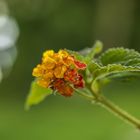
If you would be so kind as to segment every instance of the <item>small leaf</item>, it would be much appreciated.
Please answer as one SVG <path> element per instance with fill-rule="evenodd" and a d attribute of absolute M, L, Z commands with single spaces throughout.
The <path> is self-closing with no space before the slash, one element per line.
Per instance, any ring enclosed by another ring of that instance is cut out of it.
<path fill-rule="evenodd" d="M 89 61 L 92 61 L 96 54 L 98 54 L 102 51 L 103 45 L 101 41 L 96 41 L 92 48 L 88 48 L 85 50 L 83 50 L 84 53 L 84 51 L 88 53 L 85 55 L 85 60 L 87 64 L 91 62 Z"/>
<path fill-rule="evenodd" d="M 48 95 L 52 94 L 52 89 L 48 88 L 44 88 L 39 86 L 36 82 L 37 81 L 33 81 L 31 85 L 31 88 L 28 96 L 26 102 L 25 109 L 27 110 L 31 107 L 29 106 L 35 105 L 39 103 L 45 99 Z"/>
<path fill-rule="evenodd" d="M 103 45 L 101 41 L 96 41 L 92 48 L 91 49 L 90 53 L 86 56 L 89 57 L 91 59 L 97 54 L 98 54 L 102 51 Z"/>
<path fill-rule="evenodd" d="M 97 40 L 91 48 L 89 48 L 87 47 L 79 51 L 79 53 L 83 55 L 84 56 L 86 56 L 92 58 L 97 54 L 98 54 L 102 51 L 103 45 L 101 41 Z"/>

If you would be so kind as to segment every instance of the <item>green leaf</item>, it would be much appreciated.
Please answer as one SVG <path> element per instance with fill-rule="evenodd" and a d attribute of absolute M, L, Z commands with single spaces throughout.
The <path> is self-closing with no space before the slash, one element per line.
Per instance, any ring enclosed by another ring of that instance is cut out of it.
<path fill-rule="evenodd" d="M 120 64 L 109 64 L 106 66 L 104 66 L 97 69 L 95 70 L 93 75 L 94 79 L 92 84 L 92 88 L 94 92 L 99 93 L 100 90 L 102 86 L 103 85 L 107 83 L 112 79 L 117 78 L 126 78 L 134 76 L 136 77 L 140 76 L 140 68 L 129 66 L 124 66 Z"/>
<path fill-rule="evenodd" d="M 89 48 L 87 47 L 79 51 L 79 53 L 86 57 L 91 58 L 89 59 L 93 59 L 93 57 L 97 54 L 98 54 L 102 51 L 103 45 L 101 41 L 97 40 L 91 48 Z"/>
<path fill-rule="evenodd" d="M 99 93 L 102 86 L 103 85 L 107 83 L 113 79 L 129 79 L 133 77 L 137 77 L 140 76 L 140 53 L 139 53 L 136 51 L 131 49 L 117 48 L 113 48 L 108 50 L 104 53 L 97 59 L 96 58 L 96 62 L 94 62 L 90 63 L 89 67 L 88 67 L 93 77 L 92 86 L 92 90 L 93 88 L 94 92 Z"/>
<path fill-rule="evenodd" d="M 36 81 L 33 81 L 31 85 L 30 91 L 26 101 L 25 108 L 27 111 L 30 107 L 30 106 L 38 104 L 46 98 L 47 96 L 52 94 L 53 93 L 52 89 L 48 88 L 44 88 L 38 85 Z"/>
<path fill-rule="evenodd" d="M 99 61 L 102 65 L 106 66 L 104 65 L 113 64 L 121 64 L 127 66 L 135 66 L 140 67 L 140 53 L 136 51 L 131 49 L 119 48 L 112 48 L 108 50 L 99 57 Z"/>
<path fill-rule="evenodd" d="M 87 56 L 88 59 L 91 60 L 93 59 L 95 55 L 100 53 L 102 51 L 103 45 L 101 41 L 97 40 L 91 49 L 88 55 Z"/>
<path fill-rule="evenodd" d="M 107 74 L 111 75 L 109 74 L 114 73 L 124 72 L 122 73 L 127 72 L 140 72 L 140 68 L 138 67 L 129 66 L 125 66 L 120 64 L 109 64 L 106 66 L 101 67 L 94 72 L 94 76 L 95 78 L 100 76 L 103 75 L 109 75 Z"/>

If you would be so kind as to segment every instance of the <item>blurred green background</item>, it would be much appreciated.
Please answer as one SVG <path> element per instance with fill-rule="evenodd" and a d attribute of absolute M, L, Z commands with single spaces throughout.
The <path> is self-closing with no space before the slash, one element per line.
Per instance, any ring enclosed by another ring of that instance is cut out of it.
<path fill-rule="evenodd" d="M 73 50 L 79 50 L 83 48 L 92 46 L 96 39 L 103 41 L 105 50 L 110 47 L 125 46 L 123 47 L 133 48 L 140 51 L 139 43 L 140 37 L 140 0 L 103 0 L 105 1 L 97 0 L 0 0 L 0 15 L 7 15 L 15 19 L 17 24 L 17 28 L 19 28 L 19 37 L 16 43 L 17 49 L 17 58 L 9 75 L 5 78 L 4 78 L 0 84 L 0 140 L 72 140 L 133 140 L 140 140 L 140 133 L 135 129 L 114 116 L 105 110 L 84 100 L 76 95 L 72 98 L 66 99 L 60 96 L 51 96 L 39 105 L 34 107 L 28 112 L 24 111 L 24 103 L 30 87 L 30 84 L 33 79 L 32 75 L 31 75 L 33 67 L 39 62 L 43 51 L 47 49 L 52 49 L 57 50 L 61 48 L 67 48 Z M 110 85 L 104 88 L 104 93 L 112 100 L 126 110 L 139 118 L 140 118 L 140 93 L 139 80 L 128 83 L 120 83 L 115 81 Z M 0 58 L 0 62 L 4 62 L 7 58 Z"/>

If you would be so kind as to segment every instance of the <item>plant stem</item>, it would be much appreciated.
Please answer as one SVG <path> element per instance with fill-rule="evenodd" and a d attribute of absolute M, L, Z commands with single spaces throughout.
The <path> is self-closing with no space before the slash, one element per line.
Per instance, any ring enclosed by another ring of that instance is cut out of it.
<path fill-rule="evenodd" d="M 74 88 L 74 89 L 78 95 L 79 95 L 87 99 L 88 100 L 92 101 L 96 99 L 95 98 L 94 96 L 91 96 L 85 93 L 81 92 L 81 91 Z"/>
<path fill-rule="evenodd" d="M 114 114 L 123 119 L 123 120 L 128 122 L 133 125 L 137 128 L 140 129 L 140 120 L 139 120 L 125 111 L 123 110 L 119 107 L 113 103 L 109 100 L 104 97 L 105 96 L 100 95 L 100 96 L 97 100 L 100 104 L 102 106 L 109 110 Z"/>
<path fill-rule="evenodd" d="M 128 113 L 127 112 L 116 105 L 102 95 L 101 94 L 97 94 L 93 93 L 94 96 L 90 96 L 85 93 L 81 92 L 78 90 L 75 91 L 79 94 L 78 95 L 82 96 L 87 99 L 91 101 L 97 101 L 95 102 L 100 104 L 98 105 L 100 105 L 108 110 L 118 117 L 119 117 L 123 120 L 126 121 L 140 130 L 140 120 L 139 120 L 133 116 Z"/>

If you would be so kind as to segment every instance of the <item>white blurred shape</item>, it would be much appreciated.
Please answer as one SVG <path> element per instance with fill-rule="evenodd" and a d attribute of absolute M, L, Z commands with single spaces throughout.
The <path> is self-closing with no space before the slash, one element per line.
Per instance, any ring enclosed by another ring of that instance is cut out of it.
<path fill-rule="evenodd" d="M 12 48 L 7 49 L 3 51 L 0 51 L 0 67 L 3 75 L 2 78 L 7 77 L 9 74 L 14 63 L 16 59 L 17 54 L 17 50 L 16 47 L 12 47 Z"/>
<path fill-rule="evenodd" d="M 17 53 L 16 45 L 15 45 L 19 35 L 19 29 L 17 23 L 15 19 L 9 16 L 9 10 L 7 6 L 7 4 L 5 0 L 0 0 L 0 82 L 1 82 L 3 78 L 7 77 L 12 68 L 13 65 L 16 59 Z"/>
<path fill-rule="evenodd" d="M 0 18 L 0 28 L 4 26 L 6 24 L 7 18 L 5 18 L 6 16 L 1 15 Z"/>
<path fill-rule="evenodd" d="M 0 50 L 2 50 L 6 48 L 12 47 L 14 45 L 12 40 L 10 40 L 12 39 L 4 35 L 0 35 Z"/>
<path fill-rule="evenodd" d="M 13 47 L 18 37 L 19 33 L 19 31 L 16 21 L 12 18 L 6 15 L 0 15 L 0 51 L 3 50 Z"/>

